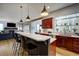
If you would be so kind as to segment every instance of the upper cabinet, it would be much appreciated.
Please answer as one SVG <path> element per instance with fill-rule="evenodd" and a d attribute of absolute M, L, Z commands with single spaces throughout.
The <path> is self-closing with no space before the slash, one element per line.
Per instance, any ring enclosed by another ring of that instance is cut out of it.
<path fill-rule="evenodd" d="M 43 20 L 42 21 L 42 28 L 45 29 L 51 29 L 52 27 L 52 18 L 48 18 Z"/>
<path fill-rule="evenodd" d="M 55 28 L 56 32 L 69 33 L 79 33 L 79 13 L 75 13 L 77 14 L 65 15 L 67 16 L 62 16 L 55 18 Z"/>

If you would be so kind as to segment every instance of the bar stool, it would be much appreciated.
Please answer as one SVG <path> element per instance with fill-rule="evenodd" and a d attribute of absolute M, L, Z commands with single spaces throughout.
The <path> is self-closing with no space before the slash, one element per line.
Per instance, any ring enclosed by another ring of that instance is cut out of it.
<path fill-rule="evenodd" d="M 22 46 L 24 50 L 22 54 L 23 56 L 24 54 L 24 52 L 27 51 L 29 56 L 38 55 L 38 51 L 36 42 L 32 40 L 31 39 L 26 37 L 21 37 L 23 38 L 22 42 Z"/>
<path fill-rule="evenodd" d="M 14 37 L 15 41 L 14 41 L 13 45 L 12 49 L 13 47 L 13 54 L 16 55 L 20 55 L 19 51 L 20 53 L 21 43 L 21 36 L 18 34 L 14 33 Z"/>

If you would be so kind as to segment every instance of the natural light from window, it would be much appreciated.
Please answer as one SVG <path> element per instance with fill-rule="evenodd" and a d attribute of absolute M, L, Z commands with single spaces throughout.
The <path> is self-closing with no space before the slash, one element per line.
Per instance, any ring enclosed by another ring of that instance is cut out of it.
<path fill-rule="evenodd" d="M 0 32 L 3 31 L 4 27 L 3 29 L 3 24 L 0 24 Z"/>

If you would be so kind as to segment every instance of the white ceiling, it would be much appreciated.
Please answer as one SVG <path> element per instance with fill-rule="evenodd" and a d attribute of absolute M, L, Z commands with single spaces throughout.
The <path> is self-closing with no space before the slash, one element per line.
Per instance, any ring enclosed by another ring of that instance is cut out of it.
<path fill-rule="evenodd" d="M 26 4 L 28 3 L 24 4 L 23 4 L 23 8 L 21 10 L 19 6 L 22 5 L 22 4 L 18 3 L 0 3 L 0 18 L 13 20 L 16 21 L 21 20 L 19 19 L 23 17 L 24 21 L 25 19 L 25 18 L 27 15 L 28 5 L 29 7 L 29 12 L 31 19 L 34 19 L 40 16 L 41 10 L 43 9 L 43 5 L 45 5 L 42 3 L 34 3 Z M 47 3 L 45 4 L 46 6 L 47 7 L 49 6 L 50 8 L 49 9 L 47 8 L 48 11 L 48 12 L 57 10 L 67 6 L 71 5 L 71 3 Z"/>

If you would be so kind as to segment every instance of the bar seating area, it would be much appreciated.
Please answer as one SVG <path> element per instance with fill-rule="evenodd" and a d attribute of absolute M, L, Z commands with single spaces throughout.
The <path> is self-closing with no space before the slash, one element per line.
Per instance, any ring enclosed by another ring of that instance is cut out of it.
<path fill-rule="evenodd" d="M 27 37 L 29 37 L 21 36 L 21 35 L 15 33 L 15 39 L 16 39 L 16 43 L 13 44 L 14 46 L 13 46 L 15 50 L 14 50 L 14 55 L 18 55 L 18 56 L 22 54 L 22 55 L 25 55 L 25 52 L 27 52 L 26 56 L 28 54 L 29 56 L 34 56 L 35 55 L 36 56 L 37 55 L 37 56 L 47 56 L 48 55 L 48 45 L 49 45 L 49 41 L 47 40 L 46 41 L 39 41 L 39 42 Z M 23 49 L 23 51 L 21 53 L 19 53 L 20 52 L 20 49 Z M 16 44 L 16 43 L 18 43 Z"/>
<path fill-rule="evenodd" d="M 15 40 L 12 47 L 13 49 L 13 54 L 15 55 L 19 55 L 19 53 L 21 46 L 21 36 L 16 34 L 17 33 L 12 34 L 14 35 L 14 38 Z"/>

